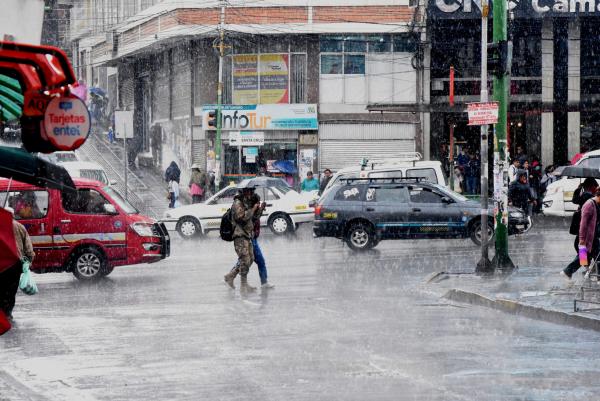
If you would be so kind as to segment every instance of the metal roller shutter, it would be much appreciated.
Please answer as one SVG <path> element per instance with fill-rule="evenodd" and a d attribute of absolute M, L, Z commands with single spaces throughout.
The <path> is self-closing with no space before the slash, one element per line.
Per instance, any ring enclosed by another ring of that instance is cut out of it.
<path fill-rule="evenodd" d="M 367 123 L 365 124 L 321 124 L 319 132 L 319 170 L 322 171 L 326 168 L 336 171 L 342 168 L 351 166 L 358 165 L 363 158 L 382 158 L 397 157 L 400 152 L 406 152 L 415 151 L 415 124 L 393 123 L 375 124 Z"/>

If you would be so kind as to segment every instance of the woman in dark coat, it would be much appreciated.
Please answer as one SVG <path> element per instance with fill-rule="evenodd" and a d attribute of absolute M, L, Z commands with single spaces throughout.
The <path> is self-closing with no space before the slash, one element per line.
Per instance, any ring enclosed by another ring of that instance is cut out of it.
<path fill-rule="evenodd" d="M 178 183 L 180 182 L 180 178 L 181 172 L 176 162 L 172 161 L 168 168 L 166 169 L 165 176 L 165 181 L 167 182 L 171 181 L 175 181 Z"/>

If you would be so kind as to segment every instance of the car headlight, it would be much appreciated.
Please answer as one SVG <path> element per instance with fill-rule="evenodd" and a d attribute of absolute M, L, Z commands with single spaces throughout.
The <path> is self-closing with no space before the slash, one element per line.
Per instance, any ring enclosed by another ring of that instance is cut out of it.
<path fill-rule="evenodd" d="M 149 237 L 154 236 L 154 233 L 152 228 L 152 224 L 144 223 L 134 223 L 130 226 L 139 236 L 144 237 Z"/>
<path fill-rule="evenodd" d="M 524 217 L 523 213 L 516 211 L 514 211 L 509 213 L 509 216 L 513 218 L 519 219 Z"/>

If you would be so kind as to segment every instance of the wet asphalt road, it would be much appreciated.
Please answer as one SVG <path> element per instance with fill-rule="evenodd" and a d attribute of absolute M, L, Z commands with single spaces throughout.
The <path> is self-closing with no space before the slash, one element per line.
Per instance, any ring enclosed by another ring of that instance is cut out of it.
<path fill-rule="evenodd" d="M 595 356 L 600 334 L 516 317 L 477 307 L 450 305 L 436 297 L 424 283 L 431 271 L 472 271 L 480 251 L 468 240 L 383 242 L 371 253 L 357 255 L 335 240 L 314 240 L 305 228 L 294 238 L 260 238 L 275 289 L 248 294 L 227 290 L 221 278 L 234 262 L 233 246 L 214 237 L 189 243 L 174 237 L 172 258 L 156 264 L 118 268 L 107 279 L 95 284 L 80 284 L 69 274 L 36 275 L 41 293 L 34 297 L 18 295 L 15 330 L 0 338 L 0 400 L 353 400 L 565 400 L 598 398 L 600 363 Z M 519 265 L 544 265 L 552 275 L 571 257 L 571 237 L 559 231 L 534 232 L 511 241 L 512 256 Z M 259 283 L 255 266 L 251 273 L 251 283 Z"/>

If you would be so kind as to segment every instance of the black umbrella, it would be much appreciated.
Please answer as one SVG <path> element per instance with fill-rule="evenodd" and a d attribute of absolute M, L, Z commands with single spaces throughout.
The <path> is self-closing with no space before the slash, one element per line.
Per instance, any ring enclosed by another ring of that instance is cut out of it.
<path fill-rule="evenodd" d="M 247 179 L 240 182 L 237 187 L 241 189 L 251 187 L 279 187 L 283 186 L 288 187 L 290 186 L 283 180 L 279 178 L 267 177 L 261 176 L 258 177 Z"/>
<path fill-rule="evenodd" d="M 560 175 L 564 177 L 579 178 L 600 178 L 600 170 L 598 169 L 586 168 L 574 166 L 566 166 Z"/>
<path fill-rule="evenodd" d="M 63 190 L 75 190 L 75 185 L 67 171 L 62 167 L 54 164 L 31 154 L 24 149 L 13 147 L 0 146 L 0 177 L 12 178 L 16 181 L 27 183 L 41 187 L 45 187 Z"/>

